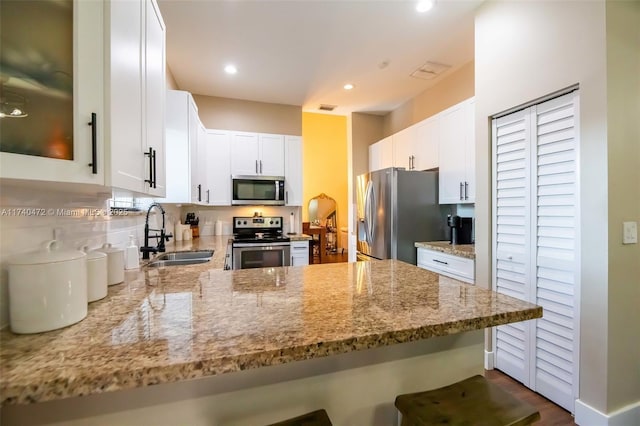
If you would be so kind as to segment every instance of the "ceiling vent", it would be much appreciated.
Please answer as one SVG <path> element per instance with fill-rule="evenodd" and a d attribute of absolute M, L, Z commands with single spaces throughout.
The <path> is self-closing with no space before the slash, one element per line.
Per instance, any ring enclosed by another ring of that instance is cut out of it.
<path fill-rule="evenodd" d="M 452 66 L 428 61 L 412 73 L 410 74 L 412 77 L 426 80 L 430 80 L 435 78 L 448 69 Z"/>
<path fill-rule="evenodd" d="M 319 106 L 319 110 L 324 111 L 333 111 L 337 106 L 338 105 L 334 105 L 322 104 Z"/>

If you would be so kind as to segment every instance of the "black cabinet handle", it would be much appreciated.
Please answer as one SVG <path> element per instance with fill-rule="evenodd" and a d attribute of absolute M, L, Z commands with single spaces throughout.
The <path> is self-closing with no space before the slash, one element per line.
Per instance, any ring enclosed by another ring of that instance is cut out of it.
<path fill-rule="evenodd" d="M 463 184 L 464 183 L 460 182 L 460 190 L 459 199 L 462 200 L 463 200 Z"/>
<path fill-rule="evenodd" d="M 154 166 L 153 165 L 154 161 L 153 148 L 149 147 L 148 152 L 145 152 L 144 155 L 149 157 L 149 179 L 145 179 L 145 182 L 148 183 L 151 188 L 153 187 L 153 170 Z"/>
<path fill-rule="evenodd" d="M 98 170 L 97 169 L 97 114 L 92 112 L 91 117 L 91 121 L 87 124 L 92 127 L 91 131 L 92 145 L 92 162 L 87 165 L 92 168 L 92 174 L 97 174 Z"/>
<path fill-rule="evenodd" d="M 155 188 L 157 187 L 157 173 L 156 154 L 156 150 L 151 148 L 152 152 L 153 163 L 153 171 L 152 178 L 153 184 L 152 182 L 152 187 Z"/>
<path fill-rule="evenodd" d="M 210 191 L 208 188 L 206 192 L 207 194 L 207 201 L 206 201 L 209 205 L 210 201 Z"/>
<path fill-rule="evenodd" d="M 464 199 L 467 200 L 468 200 L 468 183 L 466 180 L 464 183 L 464 195 L 465 193 Z"/>
<path fill-rule="evenodd" d="M 441 261 L 436 259 L 433 259 L 434 262 L 446 265 L 448 265 L 448 262 Z"/>
<path fill-rule="evenodd" d="M 157 172 L 156 157 L 156 151 L 151 147 L 149 147 L 147 152 L 144 153 L 144 155 L 149 157 L 149 179 L 145 179 L 145 182 L 148 183 L 150 188 L 156 188 L 157 186 L 156 176 Z"/>
<path fill-rule="evenodd" d="M 201 201 L 201 193 L 202 185 L 200 184 L 198 184 L 198 201 Z"/>

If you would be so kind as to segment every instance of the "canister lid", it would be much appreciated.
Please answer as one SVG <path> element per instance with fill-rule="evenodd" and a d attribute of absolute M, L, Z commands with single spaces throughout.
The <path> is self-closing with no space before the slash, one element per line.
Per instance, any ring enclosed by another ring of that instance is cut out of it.
<path fill-rule="evenodd" d="M 120 252 L 124 253 L 124 249 L 118 248 L 112 246 L 111 243 L 104 243 L 102 247 L 97 249 L 97 251 L 98 251 L 109 254 L 110 253 L 115 253 Z"/>
<path fill-rule="evenodd" d="M 89 251 L 88 246 L 84 246 L 83 245 L 82 250 L 87 256 L 87 260 L 90 261 L 101 259 L 107 257 L 107 254 L 102 251 L 97 250 L 91 251 Z"/>
<path fill-rule="evenodd" d="M 61 243 L 56 240 L 52 240 L 47 242 L 44 249 L 28 253 L 17 255 L 8 260 L 8 265 L 25 265 L 46 264 L 58 262 L 64 262 L 79 259 L 87 256 L 84 252 L 76 250 L 65 250 L 61 249 Z"/>

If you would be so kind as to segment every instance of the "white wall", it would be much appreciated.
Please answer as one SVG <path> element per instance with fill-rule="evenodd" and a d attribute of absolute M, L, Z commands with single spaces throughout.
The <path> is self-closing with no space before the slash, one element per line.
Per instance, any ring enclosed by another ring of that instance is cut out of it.
<path fill-rule="evenodd" d="M 608 297 L 617 291 L 609 280 L 608 250 L 613 243 L 609 235 L 607 111 L 607 40 L 605 2 L 600 0 L 576 2 L 563 1 L 543 2 L 487 2 L 477 11 L 475 35 L 476 51 L 475 66 L 476 124 L 477 152 L 476 165 L 477 193 L 475 210 L 476 216 L 476 283 L 490 283 L 491 211 L 491 171 L 490 116 L 577 83 L 580 87 L 580 130 L 581 228 L 581 330 L 579 399 L 601 413 L 610 413 L 633 401 L 640 401 L 638 388 L 612 382 L 609 360 L 619 348 L 609 346 L 609 321 L 611 310 L 619 308 L 610 306 Z M 626 364 L 616 367 L 630 372 L 627 380 L 637 380 L 638 362 L 620 358 Z M 639 342 L 637 322 L 628 332 L 627 340 Z M 614 397 L 617 385 L 634 391 L 622 397 Z"/>

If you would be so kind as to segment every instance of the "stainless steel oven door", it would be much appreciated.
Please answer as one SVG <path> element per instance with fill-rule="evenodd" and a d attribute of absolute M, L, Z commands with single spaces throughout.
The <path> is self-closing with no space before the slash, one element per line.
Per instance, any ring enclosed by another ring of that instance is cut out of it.
<path fill-rule="evenodd" d="M 244 269 L 268 267 L 290 266 L 290 242 L 268 243 L 237 243 L 233 242 L 233 269 Z"/>

